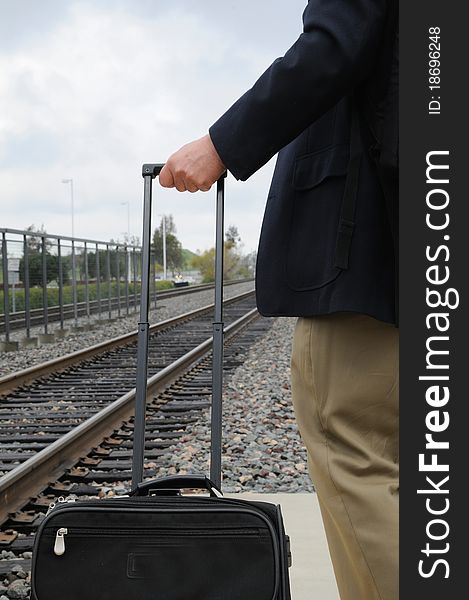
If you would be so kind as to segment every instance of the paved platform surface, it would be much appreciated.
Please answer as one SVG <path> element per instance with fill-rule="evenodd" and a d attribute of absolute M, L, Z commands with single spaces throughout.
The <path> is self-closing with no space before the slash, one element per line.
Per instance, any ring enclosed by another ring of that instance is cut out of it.
<path fill-rule="evenodd" d="M 311 493 L 280 493 L 276 494 L 245 493 L 225 495 L 240 498 L 270 502 L 281 505 L 285 523 L 286 532 L 291 538 L 293 565 L 290 570 L 292 594 L 292 600 L 340 600 L 327 547 L 327 543 L 316 496 Z"/>

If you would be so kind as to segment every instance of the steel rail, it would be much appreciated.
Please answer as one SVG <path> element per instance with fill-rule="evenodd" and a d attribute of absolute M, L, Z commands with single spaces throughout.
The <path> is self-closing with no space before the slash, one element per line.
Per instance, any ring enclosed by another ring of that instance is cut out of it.
<path fill-rule="evenodd" d="M 6 521 L 10 513 L 14 512 L 26 504 L 30 498 L 40 493 L 49 482 L 57 480 L 66 470 L 70 468 L 82 457 L 131 417 L 134 411 L 135 388 L 122 396 L 42 450 L 0 479 L 0 525 Z M 147 397 L 163 391 L 211 350 L 213 342 L 212 336 L 147 380 Z M 237 334 L 260 315 L 255 308 L 225 328 L 225 339 L 228 340 Z"/>
<path fill-rule="evenodd" d="M 137 332 L 134 331 L 66 355 L 4 376 L 0 378 L 0 397 L 25 384 L 45 376 L 62 371 L 70 366 L 117 348 L 137 342 Z M 154 324 L 150 326 L 150 335 L 177 325 L 214 309 L 214 303 Z M 235 303 L 254 294 L 254 289 L 223 301 L 225 306 Z"/>

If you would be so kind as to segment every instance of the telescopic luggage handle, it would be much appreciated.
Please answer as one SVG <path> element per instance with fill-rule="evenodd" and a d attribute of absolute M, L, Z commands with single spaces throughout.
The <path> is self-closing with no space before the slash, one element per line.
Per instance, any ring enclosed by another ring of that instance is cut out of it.
<path fill-rule="evenodd" d="M 222 497 L 221 492 L 209 478 L 203 475 L 174 475 L 140 483 L 131 495 L 136 496 L 145 496 L 160 493 L 164 495 L 174 493 L 178 493 L 183 489 L 197 489 L 209 491 L 212 497 Z"/>
<path fill-rule="evenodd" d="M 132 471 L 132 490 L 136 490 L 143 478 L 145 439 L 145 425 L 146 405 L 149 322 L 149 297 L 151 226 L 152 180 L 159 175 L 164 165 L 163 163 L 149 163 L 143 165 L 144 192 L 141 287 L 140 317 L 138 325 L 137 368 Z M 213 332 L 213 349 L 211 429 L 210 479 L 217 488 L 221 488 L 222 413 L 223 347 L 224 324 L 223 319 L 223 265 L 224 233 L 224 186 L 225 172 L 217 182 L 216 209 L 215 275 L 215 298 Z"/>

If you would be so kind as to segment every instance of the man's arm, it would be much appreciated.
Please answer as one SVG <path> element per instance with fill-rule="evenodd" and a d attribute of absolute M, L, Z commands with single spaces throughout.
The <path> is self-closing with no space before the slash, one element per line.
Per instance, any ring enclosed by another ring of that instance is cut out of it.
<path fill-rule="evenodd" d="M 283 57 L 276 60 L 257 81 L 209 130 L 210 135 L 194 142 L 191 151 L 197 158 L 198 173 L 185 171 L 190 161 L 186 146 L 169 158 L 167 170 L 163 174 L 162 186 L 170 182 L 170 172 L 173 185 L 182 179 L 185 189 L 193 188 L 202 189 L 199 184 L 203 181 L 205 188 L 216 180 L 219 169 L 210 169 L 215 153 L 221 166 L 225 166 L 237 179 L 245 180 L 261 167 L 277 152 L 292 140 L 367 77 L 371 70 L 381 41 L 387 6 L 387 0 L 310 0 L 303 14 L 304 32 Z M 206 154 L 208 168 L 204 168 Z"/>

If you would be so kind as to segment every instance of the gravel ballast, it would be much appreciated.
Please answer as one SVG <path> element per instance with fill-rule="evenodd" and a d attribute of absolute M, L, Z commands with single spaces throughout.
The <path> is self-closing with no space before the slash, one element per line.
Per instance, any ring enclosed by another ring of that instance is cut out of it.
<path fill-rule="evenodd" d="M 256 492 L 304 492 L 313 490 L 307 471 L 307 454 L 300 437 L 294 416 L 291 398 L 290 369 L 291 344 L 296 318 L 277 318 L 270 329 L 247 353 L 245 362 L 225 380 L 223 414 L 223 489 L 227 492 L 251 491 Z M 210 442 L 209 415 L 208 409 L 169 452 L 162 457 L 160 475 L 181 474 L 192 472 L 208 472 L 208 454 Z"/>

